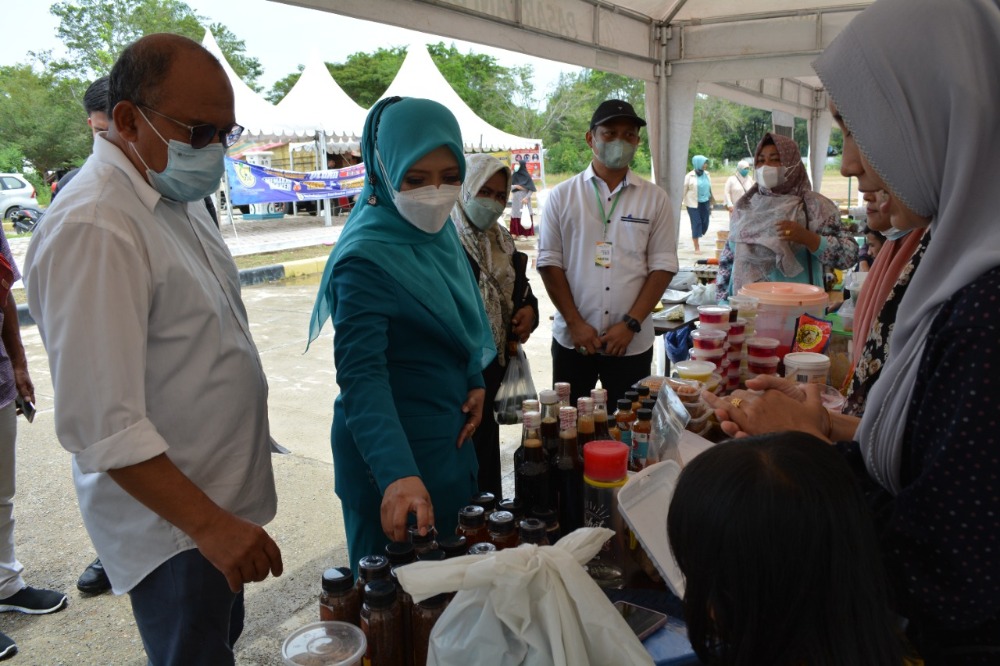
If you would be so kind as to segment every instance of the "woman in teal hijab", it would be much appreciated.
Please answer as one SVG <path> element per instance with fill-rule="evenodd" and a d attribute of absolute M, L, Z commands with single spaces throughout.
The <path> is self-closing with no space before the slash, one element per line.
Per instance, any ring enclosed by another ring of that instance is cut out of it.
<path fill-rule="evenodd" d="M 380 553 L 390 540 L 406 541 L 408 519 L 422 534 L 433 525 L 442 534 L 454 534 L 459 509 L 477 492 L 477 461 L 474 447 L 467 442 L 481 421 L 484 397 L 482 370 L 496 354 L 493 337 L 473 275 L 448 213 L 458 197 L 465 170 L 460 131 L 452 112 L 434 101 L 412 98 L 391 98 L 378 102 L 368 113 L 361 146 L 367 173 L 365 185 L 326 266 L 310 325 L 310 341 L 317 337 L 326 318 L 333 317 L 334 355 L 340 392 L 335 401 L 332 440 L 336 492 L 341 501 L 352 569 L 364 555 Z"/>
<path fill-rule="evenodd" d="M 683 204 L 687 209 L 691 224 L 693 244 L 696 253 L 700 253 L 699 239 L 707 233 L 711 214 L 711 208 L 715 201 L 711 188 L 710 174 L 705 169 L 708 158 L 702 155 L 695 155 L 692 159 L 693 170 L 685 175 L 683 195 Z"/>

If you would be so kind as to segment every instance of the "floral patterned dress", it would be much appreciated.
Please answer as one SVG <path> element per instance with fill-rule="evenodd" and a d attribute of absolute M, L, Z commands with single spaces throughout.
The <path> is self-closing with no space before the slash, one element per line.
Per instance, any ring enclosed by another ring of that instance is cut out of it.
<path fill-rule="evenodd" d="M 896 319 L 898 308 L 913 274 L 918 266 L 930 240 L 930 233 L 925 233 L 913 255 L 908 266 L 902 271 L 884 305 L 873 322 L 863 348 L 862 355 L 852 374 L 845 404 L 842 410 L 844 414 L 861 417 L 864 412 L 868 392 L 877 379 L 889 354 L 889 341 Z"/>

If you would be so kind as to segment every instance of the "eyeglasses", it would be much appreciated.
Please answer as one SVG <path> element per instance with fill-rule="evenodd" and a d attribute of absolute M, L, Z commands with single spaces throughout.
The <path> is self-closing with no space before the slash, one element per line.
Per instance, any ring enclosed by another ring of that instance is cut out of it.
<path fill-rule="evenodd" d="M 238 141 L 244 130 L 243 126 L 234 124 L 227 129 L 220 129 L 213 125 L 209 124 L 189 125 L 162 113 L 144 104 L 137 105 L 159 116 L 167 119 L 189 130 L 190 134 L 189 142 L 192 148 L 199 149 L 209 145 L 217 135 L 225 148 L 229 148 Z"/>

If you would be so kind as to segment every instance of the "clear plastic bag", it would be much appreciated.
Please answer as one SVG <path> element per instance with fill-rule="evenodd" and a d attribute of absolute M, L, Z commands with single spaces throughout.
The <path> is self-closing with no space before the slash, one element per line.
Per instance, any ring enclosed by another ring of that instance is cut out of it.
<path fill-rule="evenodd" d="M 672 388 L 666 377 L 658 376 L 651 376 L 639 381 L 640 384 L 659 387 L 657 399 L 653 409 L 652 422 L 647 462 L 651 465 L 666 460 L 673 460 L 682 465 L 678 445 L 680 438 L 690 419 L 690 415 L 684 404 Z"/>
<path fill-rule="evenodd" d="M 494 409 L 497 423 L 502 425 L 521 423 L 523 418 L 522 404 L 525 399 L 536 399 L 537 393 L 531 375 L 530 366 L 522 346 L 519 342 L 516 346 L 516 351 L 509 356 L 506 371 L 494 402 Z"/>

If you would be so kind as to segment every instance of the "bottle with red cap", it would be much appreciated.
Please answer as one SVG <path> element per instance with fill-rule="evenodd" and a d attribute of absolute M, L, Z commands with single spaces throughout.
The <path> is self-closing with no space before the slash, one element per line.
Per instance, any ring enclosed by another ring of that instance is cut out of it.
<path fill-rule="evenodd" d="M 584 522 L 587 527 L 603 527 L 613 530 L 614 534 L 588 564 L 588 572 L 598 585 L 607 588 L 620 588 L 624 586 L 627 548 L 625 543 L 626 531 L 618 506 L 618 491 L 627 482 L 627 470 L 631 449 L 630 445 L 615 441 L 594 441 L 584 445 Z"/>

